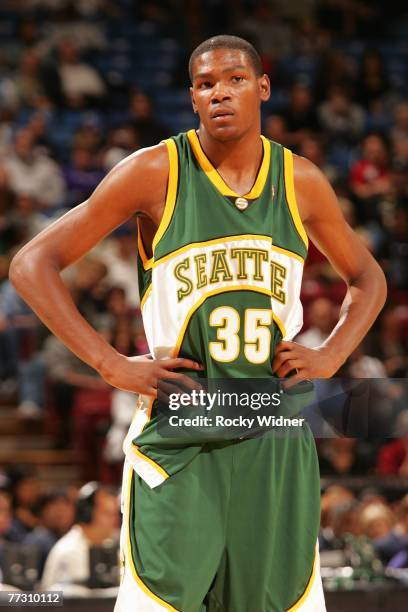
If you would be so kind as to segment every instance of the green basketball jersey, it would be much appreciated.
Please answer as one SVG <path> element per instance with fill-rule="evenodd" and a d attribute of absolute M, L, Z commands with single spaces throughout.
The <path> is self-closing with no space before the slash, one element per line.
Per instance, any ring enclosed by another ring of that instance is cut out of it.
<path fill-rule="evenodd" d="M 256 180 L 250 192 L 242 197 L 229 188 L 204 153 L 195 130 L 190 130 L 166 141 L 170 163 L 170 170 L 164 215 L 153 241 L 153 257 L 148 259 L 139 236 L 139 278 L 144 326 L 151 353 L 156 358 L 180 356 L 191 358 L 203 364 L 207 378 L 251 377 L 260 378 L 271 376 L 271 363 L 277 341 L 294 338 L 302 326 L 302 308 L 299 297 L 304 260 L 307 253 L 307 237 L 298 213 L 293 182 L 293 157 L 290 151 L 262 136 L 263 156 Z"/>

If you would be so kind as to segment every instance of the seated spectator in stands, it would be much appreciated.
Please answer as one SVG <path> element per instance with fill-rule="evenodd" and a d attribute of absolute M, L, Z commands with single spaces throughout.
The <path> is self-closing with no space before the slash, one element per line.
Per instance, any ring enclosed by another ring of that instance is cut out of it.
<path fill-rule="evenodd" d="M 90 482 L 83 486 L 79 493 L 75 525 L 54 545 L 49 554 L 45 564 L 41 585 L 42 590 L 58 587 L 63 589 L 70 585 L 87 585 L 90 575 L 89 551 L 91 546 L 100 546 L 109 541 L 113 543 L 118 541 L 119 513 L 118 499 L 113 491 L 94 482 Z"/>
<path fill-rule="evenodd" d="M 366 536 L 373 541 L 374 547 L 377 541 L 380 541 L 390 535 L 396 521 L 396 517 L 390 508 L 386 504 L 374 503 L 363 508 L 360 514 L 360 525 L 362 534 Z"/>
<path fill-rule="evenodd" d="M 310 135 L 305 138 L 301 143 L 298 151 L 299 155 L 307 158 L 319 168 L 325 175 L 331 183 L 333 185 L 340 174 L 336 168 L 328 163 L 322 142 L 320 138 L 316 136 Z"/>
<path fill-rule="evenodd" d="M 101 77 L 93 67 L 85 62 L 81 61 L 78 50 L 70 40 L 66 39 L 58 44 L 59 73 L 61 81 L 63 93 L 69 106 L 73 108 L 82 108 L 100 105 L 106 93 L 106 87 Z"/>
<path fill-rule="evenodd" d="M 33 195 L 43 207 L 56 207 L 63 203 L 65 195 L 65 185 L 58 165 L 42 151 L 36 150 L 33 135 L 28 129 L 21 129 L 16 133 L 13 152 L 3 161 L 9 175 L 10 186 L 17 195 L 21 193 Z"/>
<path fill-rule="evenodd" d="M 289 138 L 287 128 L 285 120 L 281 115 L 277 114 L 273 114 L 268 117 L 265 122 L 265 127 L 264 132 L 267 137 L 276 142 L 284 146 L 290 147 L 289 141 L 291 139 Z"/>
<path fill-rule="evenodd" d="M 21 60 L 20 68 L 14 80 L 14 85 L 16 89 L 16 93 L 20 106 L 24 108 L 31 108 L 44 109 L 50 107 L 50 101 L 46 94 L 46 90 L 43 83 L 40 67 L 40 58 L 32 51 L 26 51 Z"/>
<path fill-rule="evenodd" d="M 360 216 L 365 220 L 375 217 L 377 212 L 375 206 L 378 202 L 380 198 L 387 194 L 391 193 L 392 189 L 389 165 L 389 155 L 388 146 L 385 139 L 378 134 L 370 134 L 363 141 L 361 147 L 361 153 L 360 157 L 353 165 L 350 172 L 351 188 L 354 194 L 362 205 L 366 203 L 361 212 Z"/>
<path fill-rule="evenodd" d="M 390 131 L 390 135 L 393 148 L 393 154 L 396 158 L 407 161 L 408 157 L 408 102 L 402 102 L 396 106 L 393 113 L 394 120 L 394 124 Z"/>
<path fill-rule="evenodd" d="M 10 281 L 6 280 L 0 287 L 0 352 L 5 361 L 5 368 L 0 367 L 0 377 L 18 380 L 18 399 L 19 403 L 18 410 L 21 416 L 35 418 L 42 416 L 42 410 L 44 399 L 45 372 L 41 357 L 38 351 L 39 339 L 38 335 L 39 325 L 38 319 L 27 305 L 16 292 Z"/>
<path fill-rule="evenodd" d="M 392 306 L 391 304 L 382 311 L 379 321 L 379 329 L 375 337 L 375 343 L 374 347 L 375 353 L 382 361 L 389 377 L 393 377 L 397 378 L 404 377 L 408 366 L 408 339 L 407 335 L 408 323 L 408 314 L 405 305 Z M 403 259 L 398 258 L 393 265 L 398 267 L 403 276 L 404 282 L 407 275 L 405 263 Z M 389 284 L 395 279 L 395 271 L 393 266 L 387 276 L 387 280 Z M 383 267 L 390 269 L 390 263 L 387 261 Z"/>
<path fill-rule="evenodd" d="M 68 192 L 67 199 L 67 203 L 69 207 L 75 206 L 87 199 L 91 194 L 102 179 L 105 173 L 93 156 L 90 150 L 86 148 L 74 147 L 71 156 L 71 162 L 64 170 L 64 174 L 66 185 Z"/>
<path fill-rule="evenodd" d="M 387 442 L 379 451 L 376 469 L 376 473 L 380 475 L 397 475 L 408 478 L 408 415 L 406 409 L 398 416 L 395 430 L 401 438 Z"/>
<path fill-rule="evenodd" d="M 10 494 L 7 491 L 0 489 L 0 565 L 1 567 L 2 555 L 2 548 L 3 544 L 8 538 L 9 533 L 12 523 L 12 502 Z M 1 581 L 1 574 L 0 576 L 0 583 Z"/>
<path fill-rule="evenodd" d="M 384 97 L 390 89 L 390 84 L 383 58 L 376 49 L 366 50 L 362 58 L 356 83 L 356 97 L 360 104 L 369 110 L 377 103 L 383 101 Z"/>
<path fill-rule="evenodd" d="M 16 195 L 15 202 L 13 210 L 9 216 L 9 219 L 13 226 L 21 242 L 26 242 L 32 238 L 43 229 L 50 222 L 49 218 L 42 214 L 40 203 L 33 194 L 23 192 Z"/>
<path fill-rule="evenodd" d="M 109 385 L 91 368 L 79 359 L 54 336 L 50 335 L 46 340 L 44 344 L 43 356 L 46 364 L 50 385 L 51 397 L 59 420 L 55 444 L 56 448 L 70 448 L 72 441 L 72 408 L 74 403 L 76 391 L 81 389 L 102 390 L 108 389 Z"/>
<path fill-rule="evenodd" d="M 137 91 L 132 94 L 129 109 L 131 124 L 135 130 L 137 139 L 141 148 L 148 147 L 156 144 L 170 135 L 167 127 L 165 126 L 153 116 L 153 104 L 151 99 L 143 92 Z"/>
<path fill-rule="evenodd" d="M 108 135 L 108 141 L 104 154 L 103 152 L 102 163 L 103 167 L 106 172 L 110 170 L 118 163 L 127 156 L 138 149 L 140 145 L 134 129 L 130 126 L 123 126 L 114 130 Z"/>
<path fill-rule="evenodd" d="M 290 146 L 296 149 L 300 146 L 302 140 L 312 132 L 318 131 L 319 125 L 312 93 L 310 87 L 302 83 L 295 83 L 290 90 L 290 97 L 288 105 L 281 113 L 285 121 L 289 135 L 288 138 Z"/>
<path fill-rule="evenodd" d="M 13 521 L 9 532 L 8 539 L 14 542 L 22 542 L 28 533 L 31 532 L 37 523 L 37 517 L 33 514 L 33 509 L 38 501 L 40 496 L 40 482 L 34 470 L 31 466 L 16 466 L 9 469 L 8 474 L 10 481 L 10 490 L 12 498 L 13 510 Z"/>
<path fill-rule="evenodd" d="M 79 127 L 76 131 L 73 139 L 72 150 L 77 149 L 86 149 L 96 156 L 100 156 L 100 152 L 104 139 L 103 128 L 104 130 L 103 122 L 100 115 L 94 111 L 87 111 Z"/>
<path fill-rule="evenodd" d="M 326 439 L 322 440 L 319 449 L 319 458 L 320 472 L 322 476 L 345 475 L 366 475 L 370 465 L 369 458 L 365 453 L 365 449 L 361 449 L 356 438 L 350 438 L 340 437 L 338 438 Z"/>
<path fill-rule="evenodd" d="M 103 243 L 103 247 L 98 249 L 97 253 L 100 259 L 106 266 L 107 272 L 106 281 L 112 286 L 121 287 L 125 290 L 127 302 L 131 308 L 137 308 L 140 302 L 138 284 L 138 277 L 135 262 L 135 255 L 137 248 L 137 228 L 130 223 L 126 223 L 114 231 L 112 235 Z"/>
<path fill-rule="evenodd" d="M 320 125 L 332 149 L 337 146 L 342 146 L 356 143 L 363 133 L 365 116 L 362 107 L 352 102 L 346 90 L 339 86 L 332 86 L 328 92 L 327 98 L 319 107 L 318 112 Z"/>
<path fill-rule="evenodd" d="M 66 534 L 73 524 L 75 515 L 73 502 L 69 498 L 63 491 L 57 491 L 55 490 L 41 495 L 34 509 L 34 512 L 38 520 L 36 527 L 24 538 L 23 543 L 35 547 L 38 552 L 39 566 L 39 578 L 41 578 L 44 565 L 47 557 L 51 549 L 60 537 Z"/>
<path fill-rule="evenodd" d="M 383 537 L 377 539 L 374 546 L 380 558 L 384 564 L 389 564 L 395 566 L 403 567 L 403 557 L 405 557 L 408 550 L 408 494 L 396 505 L 396 522 L 391 532 Z M 396 556 L 402 553 L 401 559 Z"/>
<path fill-rule="evenodd" d="M 385 378 L 388 376 L 382 361 L 376 357 L 367 354 L 365 345 L 367 344 L 363 341 L 353 352 L 347 361 L 346 368 L 350 377 L 358 379 L 371 378 Z"/>
<path fill-rule="evenodd" d="M 359 520 L 359 504 L 354 500 L 340 503 L 335 505 L 331 510 L 328 519 L 328 525 L 321 533 L 319 539 L 320 550 L 342 550 L 345 545 L 345 537 L 350 535 L 355 536 L 359 536 L 361 532 Z"/>
<path fill-rule="evenodd" d="M 354 493 L 349 489 L 341 485 L 330 485 L 322 492 L 321 499 L 321 528 L 324 529 L 330 524 L 330 515 L 332 510 L 337 506 L 354 500 L 355 498 Z"/>
<path fill-rule="evenodd" d="M 327 338 L 333 327 L 336 316 L 336 308 L 332 302 L 326 298 L 318 298 L 309 305 L 308 312 L 308 320 L 309 326 L 306 331 L 297 336 L 296 341 L 300 344 L 309 348 L 313 348 L 322 344 Z"/>
<path fill-rule="evenodd" d="M 315 80 L 315 93 L 317 101 L 321 102 L 327 99 L 329 90 L 334 86 L 347 89 L 349 91 L 353 91 L 353 87 L 355 79 L 355 75 L 350 61 L 343 51 L 329 47 L 325 52 L 320 55 L 319 64 Z"/>

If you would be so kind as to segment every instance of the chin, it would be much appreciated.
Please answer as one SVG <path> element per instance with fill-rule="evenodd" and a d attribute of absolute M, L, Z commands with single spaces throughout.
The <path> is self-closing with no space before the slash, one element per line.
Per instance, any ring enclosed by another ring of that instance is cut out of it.
<path fill-rule="evenodd" d="M 214 139 L 221 142 L 225 142 L 237 140 L 242 136 L 245 131 L 236 126 L 230 126 L 222 126 L 214 128 L 207 130 L 210 136 Z"/>

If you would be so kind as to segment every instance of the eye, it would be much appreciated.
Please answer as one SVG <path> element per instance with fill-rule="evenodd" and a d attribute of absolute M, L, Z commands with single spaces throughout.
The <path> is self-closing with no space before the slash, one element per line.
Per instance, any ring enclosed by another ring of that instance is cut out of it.
<path fill-rule="evenodd" d="M 232 77 L 232 81 L 236 83 L 244 81 L 244 77 L 239 75 L 236 75 Z"/>
<path fill-rule="evenodd" d="M 211 88 L 212 86 L 211 82 L 207 81 L 205 81 L 200 83 L 199 82 L 198 88 L 200 89 L 204 89 Z"/>

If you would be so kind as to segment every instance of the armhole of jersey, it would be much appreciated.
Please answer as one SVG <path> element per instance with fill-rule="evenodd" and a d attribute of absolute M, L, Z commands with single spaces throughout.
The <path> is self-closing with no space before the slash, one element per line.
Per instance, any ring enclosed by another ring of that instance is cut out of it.
<path fill-rule="evenodd" d="M 169 158 L 169 173 L 166 198 L 163 214 L 161 221 L 152 242 L 153 260 L 156 247 L 164 235 L 170 224 L 174 211 L 177 198 L 178 186 L 178 175 L 179 173 L 177 148 L 174 139 L 170 138 L 163 141 L 166 145 Z"/>
<path fill-rule="evenodd" d="M 149 258 L 146 253 L 141 234 L 140 223 L 139 218 L 137 218 L 137 242 L 138 252 L 142 262 L 144 270 L 147 270 L 151 268 L 153 263 L 153 257 Z"/>
<path fill-rule="evenodd" d="M 291 151 L 285 147 L 283 148 L 284 154 L 284 176 L 286 196 L 291 216 L 296 229 L 307 249 L 308 247 L 308 237 L 305 230 L 300 216 L 296 199 L 294 181 L 294 170 L 293 155 Z"/>

